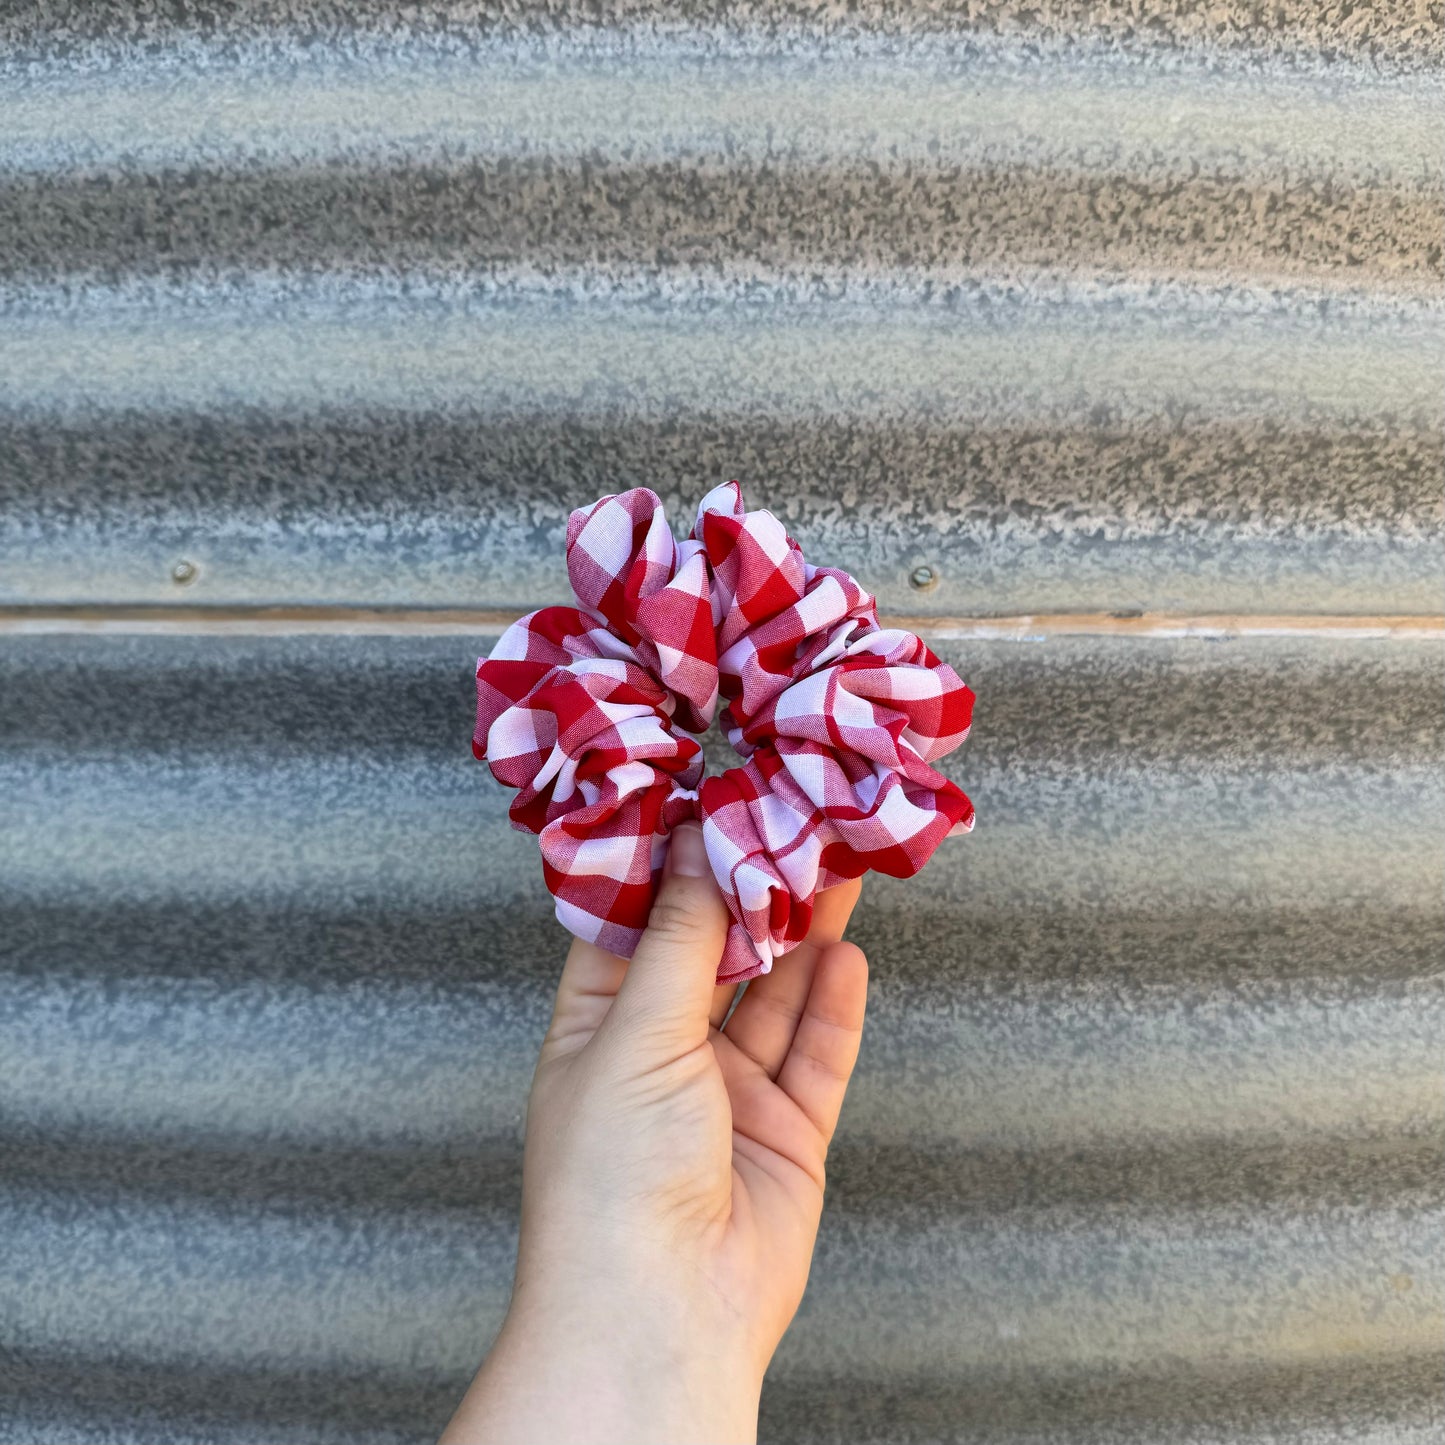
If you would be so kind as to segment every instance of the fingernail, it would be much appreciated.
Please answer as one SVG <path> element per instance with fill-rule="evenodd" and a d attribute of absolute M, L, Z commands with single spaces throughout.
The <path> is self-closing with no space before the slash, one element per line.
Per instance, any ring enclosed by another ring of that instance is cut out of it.
<path fill-rule="evenodd" d="M 687 877 L 700 877 L 709 876 L 711 871 L 701 826 L 695 822 L 683 822 L 673 829 L 669 853 L 670 869 L 677 875 Z"/>

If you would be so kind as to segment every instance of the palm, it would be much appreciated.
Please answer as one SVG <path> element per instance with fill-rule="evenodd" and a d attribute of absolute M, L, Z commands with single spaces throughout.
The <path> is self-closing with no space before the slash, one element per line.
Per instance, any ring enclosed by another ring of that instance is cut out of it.
<path fill-rule="evenodd" d="M 712 993 L 706 1047 L 694 1048 L 667 1066 L 664 1092 L 674 1106 L 655 1115 L 646 1152 L 670 1175 L 668 1197 L 689 1197 L 700 1215 L 727 1221 L 716 1250 L 716 1285 L 722 1293 L 755 1310 L 764 1299 L 771 1301 L 779 1334 L 800 1300 L 822 1206 L 825 1158 L 858 1044 L 866 987 L 866 965 L 857 949 L 839 943 L 861 889 L 855 881 L 818 895 L 810 935 L 773 970 L 750 984 L 729 1017 L 736 988 L 723 984 Z M 626 975 L 626 963 L 590 945 L 574 942 L 542 1059 L 542 1074 L 569 1067 L 600 1028 Z"/>

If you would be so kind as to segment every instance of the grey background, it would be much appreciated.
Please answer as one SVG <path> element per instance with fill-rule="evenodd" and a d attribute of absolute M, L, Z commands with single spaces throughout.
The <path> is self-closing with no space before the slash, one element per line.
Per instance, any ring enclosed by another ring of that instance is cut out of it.
<path fill-rule="evenodd" d="M 913 882 L 869 881 L 853 934 L 873 958 L 868 1037 L 832 1159 L 829 1202 L 809 1293 L 764 1392 L 763 1438 L 787 1442 L 1421 1442 L 1445 1431 L 1442 1155 L 1445 911 L 1441 610 L 1441 7 L 1430 4 L 926 4 L 18 3 L 0 12 L 0 1431 L 6 1442 L 423 1441 L 435 1437 L 501 1316 L 510 1279 L 524 1092 L 563 949 L 531 841 L 508 830 L 504 796 L 469 755 L 472 660 L 491 645 L 485 618 L 564 598 L 560 543 L 570 508 L 631 484 L 653 485 L 681 525 L 704 489 L 730 476 L 783 517 L 810 557 L 854 569 L 889 613 L 913 615 L 979 694 L 975 736 L 949 763 L 981 820 Z M 412 609 L 382 635 L 357 635 L 354 609 Z M 1203 614 L 1211 636 L 1167 636 Z"/>

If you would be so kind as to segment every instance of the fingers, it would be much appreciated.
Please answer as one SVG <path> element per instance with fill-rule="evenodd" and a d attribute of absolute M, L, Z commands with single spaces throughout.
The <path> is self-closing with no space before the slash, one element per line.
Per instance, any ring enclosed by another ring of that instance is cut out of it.
<path fill-rule="evenodd" d="M 775 1080 L 791 1045 L 813 984 L 817 961 L 823 949 L 841 939 L 861 891 L 861 880 L 853 880 L 818 894 L 808 938 L 777 961 L 771 972 L 751 981 L 725 1030 L 728 1038 Z"/>
<path fill-rule="evenodd" d="M 776 1080 L 781 1088 L 817 1128 L 825 1144 L 832 1138 L 860 1045 L 866 1001 L 868 968 L 865 956 L 854 944 L 835 943 L 820 952 L 803 1014 Z"/>
<path fill-rule="evenodd" d="M 709 1020 L 711 1028 L 719 1028 L 725 1019 L 740 986 L 734 982 L 716 985 L 713 1001 L 709 1015 Z"/>
<path fill-rule="evenodd" d="M 627 968 L 625 960 L 589 942 L 573 938 L 559 983 L 546 1042 L 552 1045 L 565 1045 L 571 1042 L 584 1043 L 600 1024 L 617 993 Z"/>
<path fill-rule="evenodd" d="M 556 995 L 548 1040 L 554 1044 L 571 1040 L 583 1042 L 597 1029 L 618 992 L 628 969 L 627 960 L 584 940 L 574 938 L 571 943 Z M 730 983 L 716 986 L 709 1012 L 710 1027 L 719 1027 L 725 1019 L 740 986 Z"/>
<path fill-rule="evenodd" d="M 554 1046 L 585 1043 L 600 1025 L 620 987 L 628 966 L 627 961 L 591 943 L 573 938 L 557 991 L 547 1043 Z M 719 1028 L 726 1017 L 740 986 L 734 983 L 716 985 L 709 1013 L 710 1028 Z"/>
<path fill-rule="evenodd" d="M 701 826 L 685 822 L 673 830 L 662 879 L 645 931 L 598 1033 L 624 1039 L 643 1066 L 685 1053 L 706 1041 L 716 990 L 715 979 L 725 940 L 728 913 L 707 857 Z"/>
<path fill-rule="evenodd" d="M 862 879 L 858 877 L 818 893 L 815 898 L 813 915 L 805 942 L 820 948 L 841 940 L 861 895 Z"/>

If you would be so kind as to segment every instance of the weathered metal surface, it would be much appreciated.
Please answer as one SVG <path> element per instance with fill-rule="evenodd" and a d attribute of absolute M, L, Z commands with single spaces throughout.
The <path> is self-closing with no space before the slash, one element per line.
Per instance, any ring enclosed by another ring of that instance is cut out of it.
<path fill-rule="evenodd" d="M 1234 47 L 1142 56 L 1076 20 L 1076 44 L 1045 44 L 1019 19 L 996 31 L 909 12 L 875 33 L 840 24 L 719 31 L 656 23 L 601 29 L 563 11 L 472 26 L 466 8 L 343 24 L 329 8 L 286 5 L 196 17 L 173 31 L 144 7 L 108 7 L 72 28 L 16 16 L 0 100 L 5 342 L 0 351 L 0 482 L 8 491 L 0 601 L 167 601 L 179 558 L 198 566 L 193 596 L 210 602 L 533 603 L 550 594 L 548 565 L 569 506 L 621 481 L 645 479 L 679 503 L 720 475 L 739 475 L 832 559 L 865 573 L 891 609 L 908 605 L 907 573 L 927 561 L 942 578 L 928 605 L 957 612 L 1140 608 L 1431 611 L 1440 513 L 1440 136 L 1445 100 L 1438 67 L 1295 54 L 1266 64 Z M 1418 35 L 1418 14 L 1340 27 Z"/>
<path fill-rule="evenodd" d="M 1185 1438 L 1221 1415 L 1283 1438 L 1343 1438 L 1379 1413 L 1396 1439 L 1440 1425 L 1426 1386 L 1442 1328 L 1439 1039 L 1445 1023 L 1440 670 L 1429 644 L 1058 640 L 951 651 L 982 696 L 977 737 L 957 763 L 988 825 L 935 860 L 923 885 L 872 881 L 856 934 L 876 959 L 869 1036 L 835 1160 L 829 1216 L 807 1305 L 778 1362 L 767 1411 L 783 1438 L 825 1438 L 848 1418 L 868 1438 L 930 1438 L 976 1426 L 1005 1438 Z M 244 1439 L 327 1429 L 342 1438 L 423 1438 L 436 1424 L 505 1300 L 526 1081 L 561 946 L 532 856 L 467 754 L 467 656 L 452 639 L 13 639 L 2 655 L 6 828 L 0 856 L 6 1208 L 12 1268 L 5 1320 L 24 1430 L 136 1420 L 155 1390 L 177 1432 L 208 1411 Z M 1340 1435 L 1295 1412 L 1329 1360 Z"/>
<path fill-rule="evenodd" d="M 645 481 L 677 509 L 727 475 L 783 515 L 811 555 L 855 568 L 891 612 L 923 616 L 980 695 L 976 736 L 952 762 L 981 819 L 915 882 L 870 881 L 855 932 L 874 960 L 869 1036 L 840 1134 L 813 1283 L 764 1395 L 764 1437 L 780 1441 L 1435 1442 L 1444 1430 L 1445 737 L 1438 621 L 1441 585 L 1441 17 L 1437 5 L 950 4 L 885 7 L 250 3 L 21 3 L 0 13 L 0 1125 L 0 1440 L 422 1441 L 434 1436 L 504 1306 L 515 1224 L 521 1107 L 562 946 L 534 858 L 469 752 L 471 655 L 454 609 L 504 613 L 561 597 L 559 543 L 570 506 Z M 396 635 L 260 634 L 319 607 L 451 609 L 453 636 Z M 1168 613 L 1226 617 L 1219 631 L 1297 634 L 1168 638 Z M 171 633 L 123 608 L 183 604 Z M 1037 628 L 965 620 L 1047 612 Z"/>

